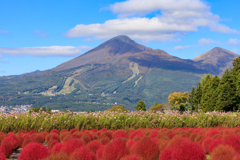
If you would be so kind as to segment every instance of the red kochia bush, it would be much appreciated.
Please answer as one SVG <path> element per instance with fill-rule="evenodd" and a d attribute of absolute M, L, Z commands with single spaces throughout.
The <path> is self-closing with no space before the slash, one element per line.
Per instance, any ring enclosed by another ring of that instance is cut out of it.
<path fill-rule="evenodd" d="M 28 144 L 22 151 L 19 157 L 19 160 L 41 160 L 49 156 L 50 153 L 48 149 L 44 146 L 42 144 L 33 142 L 33 143 Z"/>
<path fill-rule="evenodd" d="M 107 137 L 103 137 L 98 140 L 104 145 L 108 144 L 111 140 Z"/>
<path fill-rule="evenodd" d="M 54 146 L 55 145 L 58 143 L 59 143 L 59 141 L 52 139 L 54 140 L 50 140 L 48 144 L 48 148 L 51 150 Z"/>
<path fill-rule="evenodd" d="M 38 134 L 37 136 L 36 134 L 35 141 L 35 142 L 42 143 L 45 141 L 45 138 L 43 134 Z"/>
<path fill-rule="evenodd" d="M 71 154 L 71 158 L 69 159 L 74 160 L 96 160 L 96 158 L 95 153 L 88 148 L 89 147 L 84 146 L 82 147 L 77 149 Z"/>
<path fill-rule="evenodd" d="M 102 159 L 102 155 L 105 147 L 103 144 L 97 151 L 96 153 L 96 157 L 98 160 Z"/>
<path fill-rule="evenodd" d="M 80 141 L 82 140 L 74 139 L 72 139 L 64 143 L 63 144 L 63 145 L 60 150 L 60 151 L 68 154 L 69 155 L 76 149 L 84 146 L 85 145 L 84 142 Z"/>
<path fill-rule="evenodd" d="M 4 154 L 2 153 L 0 153 L 0 160 L 6 160 L 6 158 Z"/>
<path fill-rule="evenodd" d="M 209 145 L 208 150 L 209 148 L 209 153 L 211 153 L 217 146 L 221 144 L 222 141 L 220 139 L 216 139 L 212 141 L 211 142 Z"/>
<path fill-rule="evenodd" d="M 190 141 L 184 141 L 178 148 L 174 148 L 173 151 L 172 155 L 172 159 L 181 160 L 204 160 L 206 159 L 205 152 L 204 152 L 202 147 L 198 144 Z"/>
<path fill-rule="evenodd" d="M 120 137 L 128 138 L 127 134 L 122 132 L 118 132 L 113 135 L 113 139 Z"/>
<path fill-rule="evenodd" d="M 124 142 L 122 140 L 118 139 L 119 140 L 116 140 L 106 145 L 102 154 L 102 159 L 105 160 L 118 160 L 122 157 L 128 154 L 128 151 L 126 147 Z"/>
<path fill-rule="evenodd" d="M 56 144 L 55 144 L 51 150 L 51 153 L 55 153 L 60 152 L 61 149 L 63 145 L 62 143 L 58 143 Z"/>
<path fill-rule="evenodd" d="M 225 137 L 224 136 L 223 143 L 224 144 L 228 145 L 234 148 L 236 152 L 237 151 L 239 154 L 240 152 L 240 135 L 229 135 Z"/>
<path fill-rule="evenodd" d="M 0 147 L 0 153 L 1 153 L 5 155 L 5 150 L 1 145 Z"/>
<path fill-rule="evenodd" d="M 1 143 L 1 145 L 5 150 L 5 156 L 8 157 L 12 154 L 13 150 L 13 146 L 14 147 L 12 143 L 9 141 L 5 141 Z"/>
<path fill-rule="evenodd" d="M 157 143 L 152 140 L 152 139 L 148 137 L 144 137 L 144 138 L 134 144 L 131 148 L 131 154 L 135 154 L 140 156 L 144 159 L 142 160 L 153 160 L 157 159 L 159 155 L 159 151 Z"/>
<path fill-rule="evenodd" d="M 212 152 L 210 156 L 211 156 L 211 160 L 231 160 L 235 157 L 237 152 L 234 149 L 234 148 L 228 145 L 223 145 L 221 144 L 215 148 Z"/>
<path fill-rule="evenodd" d="M 159 158 L 161 160 L 172 160 L 172 156 L 174 149 L 175 148 L 168 148 L 166 149 L 165 149 L 160 153 Z"/>
<path fill-rule="evenodd" d="M 51 133 L 55 133 L 59 135 L 61 133 L 56 129 L 54 129 L 49 132 Z"/>
<path fill-rule="evenodd" d="M 140 155 L 136 155 L 132 154 L 134 155 L 128 155 L 121 158 L 120 160 L 143 160 L 142 157 L 138 156 Z"/>
<path fill-rule="evenodd" d="M 70 155 L 69 157 L 66 153 L 60 152 L 52 154 L 50 156 L 43 160 L 70 160 Z"/>
<path fill-rule="evenodd" d="M 101 142 L 97 140 L 94 140 L 90 142 L 87 144 L 87 147 L 95 153 L 96 153 L 96 152 L 102 145 L 102 143 Z"/>

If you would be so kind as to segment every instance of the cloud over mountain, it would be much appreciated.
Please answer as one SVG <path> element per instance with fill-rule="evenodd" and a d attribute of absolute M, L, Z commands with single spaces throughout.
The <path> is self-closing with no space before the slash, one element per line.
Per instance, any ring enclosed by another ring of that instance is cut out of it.
<path fill-rule="evenodd" d="M 191 32 L 197 32 L 199 29 L 199 27 L 206 27 L 213 31 L 227 33 L 239 34 L 239 31 L 232 29 L 227 26 L 220 23 L 220 17 L 217 15 L 212 13 L 209 6 L 201 0 L 127 0 L 129 1 L 118 2 L 112 5 L 108 8 L 114 13 L 118 14 L 119 19 L 114 19 L 108 20 L 103 23 L 87 24 L 79 24 L 77 25 L 66 33 L 66 36 L 73 38 L 76 37 L 85 37 L 89 39 L 89 37 L 93 37 L 93 39 L 107 39 L 114 36 L 121 35 L 127 35 L 132 38 L 144 41 L 179 41 L 179 36 L 186 33 Z M 146 16 L 150 13 L 156 14 L 150 18 Z"/>

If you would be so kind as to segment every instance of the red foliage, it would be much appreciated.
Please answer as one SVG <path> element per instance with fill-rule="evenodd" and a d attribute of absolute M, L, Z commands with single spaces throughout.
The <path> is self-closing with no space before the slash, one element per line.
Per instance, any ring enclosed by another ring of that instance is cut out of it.
<path fill-rule="evenodd" d="M 119 140 L 116 140 L 106 145 L 102 154 L 102 159 L 105 160 L 118 160 L 122 157 L 128 154 L 129 153 L 126 147 L 124 142 L 122 140 L 118 139 Z"/>
<path fill-rule="evenodd" d="M 205 153 L 209 153 L 209 144 L 214 140 L 208 137 L 206 138 L 202 141 L 202 146 L 204 150 Z"/>
<path fill-rule="evenodd" d="M 234 148 L 239 154 L 240 152 L 240 135 L 229 135 L 225 137 L 224 136 L 223 143 L 224 144 L 228 145 Z"/>
<path fill-rule="evenodd" d="M 54 129 L 49 132 L 51 133 L 55 133 L 59 135 L 61 133 L 56 129 Z"/>
<path fill-rule="evenodd" d="M 0 153 L 0 160 L 6 160 L 6 158 L 4 154 L 2 153 Z"/>
<path fill-rule="evenodd" d="M 208 149 L 210 154 L 218 145 L 220 145 L 222 141 L 219 139 L 214 139 L 216 140 L 212 140 L 211 143 L 210 142 Z"/>
<path fill-rule="evenodd" d="M 49 151 L 46 147 L 39 143 L 33 143 L 35 142 L 28 144 L 22 151 L 19 157 L 19 160 L 40 160 L 49 156 L 50 152 Z"/>
<path fill-rule="evenodd" d="M 60 140 L 63 141 L 65 137 L 69 135 L 72 136 L 70 133 L 66 132 L 61 132 L 60 135 Z"/>
<path fill-rule="evenodd" d="M 33 142 L 30 138 L 26 138 L 23 142 L 22 144 L 22 148 L 23 148 L 28 144 L 32 142 Z"/>
<path fill-rule="evenodd" d="M 133 155 L 135 154 L 131 155 L 128 155 L 121 158 L 120 160 L 143 160 L 143 158 L 138 155 Z"/>
<path fill-rule="evenodd" d="M 86 134 L 83 134 L 80 139 L 86 144 L 90 142 L 92 140 L 90 135 Z"/>
<path fill-rule="evenodd" d="M 35 141 L 35 142 L 42 143 L 45 141 L 45 138 L 43 134 L 38 134 L 37 136 L 36 134 Z"/>
<path fill-rule="evenodd" d="M 144 137 L 144 138 L 137 142 L 133 145 L 130 152 L 132 153 L 130 154 L 135 154 L 140 156 L 144 159 L 142 160 L 153 160 L 157 159 L 158 155 L 159 157 L 159 152 L 157 143 L 153 141 L 152 140 L 152 139 L 148 137 Z"/>
<path fill-rule="evenodd" d="M 14 146 L 13 145 L 10 141 L 5 141 L 1 143 L 2 148 L 6 149 L 5 150 L 5 156 L 8 157 L 12 154 Z"/>
<path fill-rule="evenodd" d="M 32 130 L 28 133 L 30 134 L 37 133 L 35 130 Z"/>
<path fill-rule="evenodd" d="M 95 153 L 88 148 L 89 147 L 84 146 L 83 147 L 76 149 L 71 155 L 71 160 L 96 160 L 96 158 Z"/>
<path fill-rule="evenodd" d="M 221 134 L 221 132 L 215 129 L 213 129 L 207 132 L 206 133 L 207 136 L 211 137 L 217 134 Z"/>
<path fill-rule="evenodd" d="M 94 140 L 90 142 L 87 144 L 87 147 L 95 153 L 96 153 L 96 152 L 102 145 L 102 143 L 101 142 L 97 140 Z"/>
<path fill-rule="evenodd" d="M 184 141 L 178 148 L 174 148 L 172 154 L 172 159 L 181 160 L 206 160 L 205 152 L 204 152 L 202 147 L 198 144 L 190 141 Z"/>
<path fill-rule="evenodd" d="M 150 133 L 149 136 L 149 137 L 154 138 L 160 133 L 158 131 L 154 131 Z"/>
<path fill-rule="evenodd" d="M 113 134 L 111 131 L 105 131 L 101 133 L 99 137 L 99 138 L 106 137 L 108 137 L 111 141 Z"/>
<path fill-rule="evenodd" d="M 172 160 L 172 156 L 174 148 L 169 148 L 165 149 L 160 153 L 159 158 L 161 160 Z"/>
<path fill-rule="evenodd" d="M 141 132 L 143 131 L 135 130 L 137 131 L 133 131 L 129 136 L 130 139 L 134 139 L 134 137 L 139 136 L 141 137 L 146 136 Z"/>
<path fill-rule="evenodd" d="M 0 147 L 0 153 L 1 153 L 5 155 L 5 150 L 1 145 Z"/>
<path fill-rule="evenodd" d="M 237 153 L 234 149 L 234 148 L 228 145 L 223 145 L 222 144 L 218 145 L 212 152 L 211 155 L 211 159 L 214 160 L 229 160 L 233 159 L 236 155 Z"/>
<path fill-rule="evenodd" d="M 4 141 L 10 141 L 13 145 L 13 149 L 17 149 L 18 148 L 20 144 L 20 140 L 17 138 L 15 134 L 13 134 L 9 135 L 8 137 L 6 137 L 2 140 L 2 144 Z"/>
<path fill-rule="evenodd" d="M 52 139 L 54 140 L 50 140 L 48 143 L 48 148 L 51 150 L 54 146 L 55 145 L 59 143 L 59 141 Z"/>
<path fill-rule="evenodd" d="M 98 140 L 104 145 L 108 144 L 111 140 L 107 137 L 103 137 Z"/>
<path fill-rule="evenodd" d="M 130 151 L 131 148 L 136 142 L 132 140 L 128 140 L 126 144 L 126 146 Z"/>
<path fill-rule="evenodd" d="M 186 138 L 184 138 L 177 136 L 175 137 L 168 142 L 167 148 L 172 148 L 179 147 L 180 146 L 182 142 L 187 141 L 189 140 Z"/>
<path fill-rule="evenodd" d="M 128 138 L 127 134 L 124 132 L 116 132 L 118 133 L 114 133 L 113 138 L 114 139 L 120 137 Z"/>
<path fill-rule="evenodd" d="M 69 157 L 66 153 L 60 152 L 52 154 L 50 156 L 43 160 L 70 160 L 70 155 Z"/>
<path fill-rule="evenodd" d="M 51 153 L 55 153 L 60 152 L 61 149 L 63 145 L 62 143 L 58 143 L 56 144 L 55 144 L 51 150 Z"/>
<path fill-rule="evenodd" d="M 102 159 L 102 156 L 105 146 L 106 145 L 102 145 L 97 151 L 96 153 L 96 157 L 98 160 Z"/>
<path fill-rule="evenodd" d="M 84 146 L 85 145 L 83 141 L 76 139 L 72 139 L 64 143 L 63 144 L 63 145 L 60 150 L 60 151 L 68 154 L 69 155 L 76 149 Z"/>
<path fill-rule="evenodd" d="M 72 129 L 68 132 L 71 134 L 73 134 L 73 133 L 78 131 L 78 129 L 74 129 L 76 128 Z"/>

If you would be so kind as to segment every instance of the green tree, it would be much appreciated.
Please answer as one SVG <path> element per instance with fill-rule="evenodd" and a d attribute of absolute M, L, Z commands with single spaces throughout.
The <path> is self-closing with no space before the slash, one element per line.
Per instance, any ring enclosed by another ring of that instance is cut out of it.
<path fill-rule="evenodd" d="M 200 82 L 200 83 L 203 88 L 205 84 L 209 78 L 213 79 L 213 75 L 211 74 L 204 74 L 203 78 L 202 76 Z"/>
<path fill-rule="evenodd" d="M 195 91 L 194 100 L 195 105 L 196 103 L 196 109 L 198 112 L 198 108 L 200 107 L 200 105 L 202 94 L 202 87 L 200 81 L 197 85 L 197 87 Z"/>
<path fill-rule="evenodd" d="M 145 104 L 143 100 L 140 100 L 137 105 L 136 108 L 137 111 L 146 111 L 146 107 Z"/>
<path fill-rule="evenodd" d="M 42 111 L 46 112 L 46 107 L 44 105 L 41 110 Z"/>
<path fill-rule="evenodd" d="M 47 111 L 48 114 L 52 113 L 51 112 L 51 108 L 49 107 Z"/>
<path fill-rule="evenodd" d="M 219 86 L 219 92 L 217 101 L 216 105 L 215 110 L 222 111 L 234 111 L 236 108 L 237 103 L 236 90 L 236 84 L 234 82 L 234 78 L 233 73 L 232 75 L 228 69 L 227 68 L 223 75 L 220 81 Z"/>
<path fill-rule="evenodd" d="M 205 81 L 202 91 L 202 95 L 200 103 L 200 110 L 201 108 L 204 112 L 209 111 L 209 106 L 208 102 L 209 98 L 209 92 L 211 88 L 210 89 L 211 85 L 211 78 L 209 74 L 208 74 L 205 79 Z"/>
<path fill-rule="evenodd" d="M 235 76 L 237 77 L 240 72 L 240 55 L 238 58 L 234 59 L 232 65 L 233 63 L 233 68 L 231 69 L 231 73 Z"/>

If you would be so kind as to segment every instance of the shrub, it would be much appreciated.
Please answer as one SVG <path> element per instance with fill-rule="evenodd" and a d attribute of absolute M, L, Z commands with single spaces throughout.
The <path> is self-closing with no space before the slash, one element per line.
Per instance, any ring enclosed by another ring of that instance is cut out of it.
<path fill-rule="evenodd" d="M 90 142 L 87 144 L 87 147 L 95 153 L 96 153 L 96 152 L 102 145 L 102 143 L 101 142 L 97 140 L 94 140 Z"/>
<path fill-rule="evenodd" d="M 213 139 L 209 145 L 208 150 L 209 148 L 209 153 L 211 153 L 217 146 L 221 144 L 222 141 L 219 139 L 215 139 L 214 141 Z"/>
<path fill-rule="evenodd" d="M 49 156 L 50 152 L 49 151 L 46 147 L 39 143 L 33 143 L 35 142 L 28 144 L 22 151 L 19 157 L 19 160 L 40 160 L 45 158 Z"/>
<path fill-rule="evenodd" d="M 211 156 L 210 154 L 212 160 L 230 160 L 234 158 L 237 152 L 234 149 L 234 148 L 228 145 L 223 145 L 221 144 L 219 145 L 212 151 Z"/>
<path fill-rule="evenodd" d="M 70 160 L 70 155 L 69 157 L 66 153 L 60 152 L 52 154 L 45 159 L 43 160 Z"/>
<path fill-rule="evenodd" d="M 23 141 L 22 146 L 22 148 L 25 148 L 26 145 L 32 142 L 33 141 L 29 138 L 27 138 Z"/>
<path fill-rule="evenodd" d="M 79 131 L 77 130 L 79 129 L 74 128 L 70 130 L 69 133 L 72 134 Z"/>
<path fill-rule="evenodd" d="M 99 138 L 106 137 L 107 137 L 111 140 L 113 136 L 113 133 L 110 131 L 105 131 L 103 132 L 102 132 L 100 136 L 99 137 Z"/>
<path fill-rule="evenodd" d="M 150 133 L 149 136 L 149 137 L 153 138 L 158 137 L 156 136 L 160 133 L 158 131 L 154 131 Z"/>
<path fill-rule="evenodd" d="M 224 136 L 223 143 L 224 144 L 228 145 L 234 148 L 236 152 L 237 151 L 239 154 L 240 152 L 240 135 L 229 135 L 225 137 Z"/>
<path fill-rule="evenodd" d="M 60 150 L 60 151 L 68 154 L 69 155 L 76 149 L 84 146 L 85 145 L 84 142 L 80 141 L 82 140 L 74 139 L 72 139 L 64 143 L 63 144 L 63 145 Z"/>
<path fill-rule="evenodd" d="M 87 134 L 83 134 L 80 139 L 86 144 L 90 142 L 92 140 L 90 136 L 90 135 Z"/>
<path fill-rule="evenodd" d="M 50 140 L 48 143 L 48 148 L 51 150 L 54 146 L 55 145 L 59 143 L 59 141 L 52 139 L 54 140 Z"/>
<path fill-rule="evenodd" d="M 96 157 L 98 160 L 102 159 L 102 156 L 105 146 L 106 145 L 102 145 L 97 151 L 96 153 Z"/>
<path fill-rule="evenodd" d="M 45 141 L 45 138 L 43 134 L 38 134 L 37 136 L 36 134 L 35 141 L 35 142 L 42 143 Z"/>
<path fill-rule="evenodd" d="M 135 154 L 131 155 L 128 155 L 121 158 L 120 160 L 143 160 L 143 158 L 138 155 L 133 155 Z"/>
<path fill-rule="evenodd" d="M 61 133 L 56 129 L 54 129 L 49 132 L 51 133 L 55 133 L 59 135 Z"/>
<path fill-rule="evenodd" d="M 114 107 L 113 105 L 111 109 L 107 109 L 107 111 L 115 111 L 120 112 L 129 111 L 123 106 L 115 105 Z"/>
<path fill-rule="evenodd" d="M 10 141 L 5 141 L 1 143 L 1 147 L 4 148 L 5 152 L 5 156 L 8 157 L 12 154 L 14 146 L 13 145 Z"/>
<path fill-rule="evenodd" d="M 159 154 L 158 146 L 156 142 L 152 141 L 151 138 L 147 137 L 144 137 L 144 138 L 134 144 L 131 148 L 131 154 L 135 154 L 140 156 L 144 159 L 142 160 L 154 160 L 158 158 Z"/>
<path fill-rule="evenodd" d="M 103 137 L 98 140 L 104 145 L 108 144 L 111 140 L 107 137 Z"/>
<path fill-rule="evenodd" d="M 113 135 L 113 139 L 118 138 L 116 137 L 121 137 L 128 138 L 127 134 L 122 132 L 118 132 Z"/>
<path fill-rule="evenodd" d="M 164 109 L 164 107 L 165 109 L 167 105 L 165 104 L 156 104 L 149 108 L 149 111 L 161 111 L 161 113 Z"/>
<path fill-rule="evenodd" d="M 6 158 L 4 154 L 2 153 L 0 153 L 0 160 L 6 160 Z"/>
<path fill-rule="evenodd" d="M 172 159 L 183 160 L 206 160 L 205 152 L 204 152 L 202 147 L 198 144 L 190 141 L 186 141 L 182 142 L 180 146 L 178 148 L 174 148 L 172 154 Z"/>
<path fill-rule="evenodd" d="M 106 145 L 102 154 L 102 158 L 105 160 L 118 160 L 122 157 L 128 154 L 129 153 L 126 147 L 124 142 L 122 140 L 118 139 L 119 140 L 116 140 Z"/>
<path fill-rule="evenodd" d="M 96 160 L 96 158 L 95 153 L 88 148 L 89 147 L 84 146 L 82 147 L 77 149 L 71 154 L 71 158 L 69 159 L 74 160 Z"/>
<path fill-rule="evenodd" d="M 167 148 L 165 149 L 160 153 L 159 158 L 161 160 L 172 160 L 172 155 L 174 148 Z"/>
<path fill-rule="evenodd" d="M 61 149 L 63 145 L 62 143 L 58 143 L 56 144 L 55 144 L 51 150 L 51 153 L 55 153 L 60 152 Z"/>

